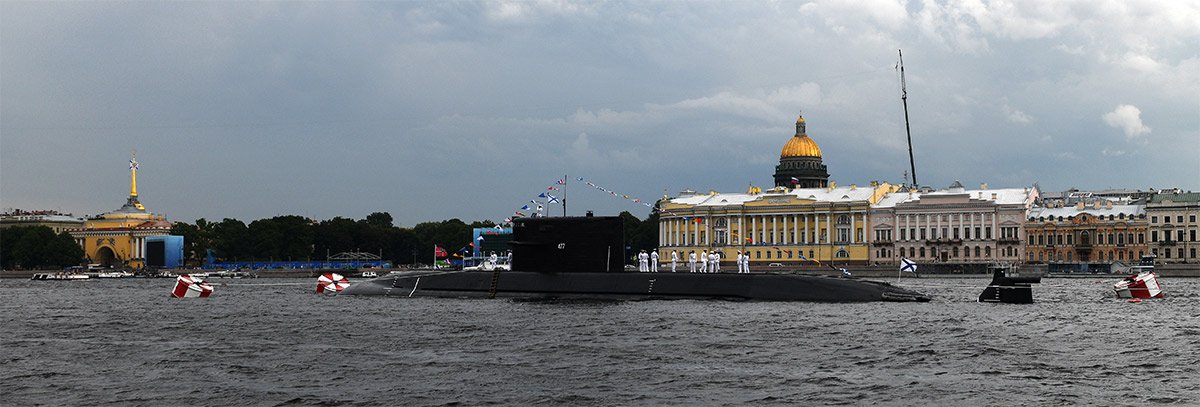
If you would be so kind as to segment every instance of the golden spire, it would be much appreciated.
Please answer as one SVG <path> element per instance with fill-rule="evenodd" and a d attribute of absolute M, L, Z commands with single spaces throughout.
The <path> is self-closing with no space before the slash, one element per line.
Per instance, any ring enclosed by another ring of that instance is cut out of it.
<path fill-rule="evenodd" d="M 137 197 L 136 172 L 138 168 L 138 164 L 136 160 L 136 150 L 132 150 L 132 159 L 129 161 L 130 165 L 131 177 L 131 182 L 130 197 Z"/>

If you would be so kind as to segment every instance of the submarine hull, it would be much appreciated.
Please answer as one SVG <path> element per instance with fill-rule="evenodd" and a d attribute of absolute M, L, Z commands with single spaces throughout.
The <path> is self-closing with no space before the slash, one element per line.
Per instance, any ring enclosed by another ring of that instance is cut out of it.
<path fill-rule="evenodd" d="M 777 301 L 844 302 L 900 301 L 930 301 L 928 296 L 885 283 L 842 278 L 781 273 L 722 274 L 597 272 L 461 271 L 413 271 L 393 273 L 374 279 L 353 284 L 340 295 L 368 295 L 402 297 L 432 296 L 439 297 L 577 298 L 592 299 L 717 299 Z"/>

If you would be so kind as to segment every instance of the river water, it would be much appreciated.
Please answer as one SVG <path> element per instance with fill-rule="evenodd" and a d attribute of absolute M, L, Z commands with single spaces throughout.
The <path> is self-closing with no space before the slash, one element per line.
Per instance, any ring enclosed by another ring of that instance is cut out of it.
<path fill-rule="evenodd" d="M 466 299 L 343 297 L 314 295 L 315 280 L 231 280 L 206 299 L 168 299 L 173 279 L 60 282 L 0 280 L 0 380 L 4 405 L 514 405 L 967 405 L 1101 405 L 1155 404 L 1200 405 L 1200 279 L 1162 280 L 1169 298 L 1135 304 L 1115 299 L 1107 290 L 1113 279 L 1048 279 L 1035 287 L 1035 305 L 977 303 L 975 299 L 988 279 L 906 279 L 900 285 L 935 296 L 930 303 L 823 304 L 702 301 L 567 302 Z"/>

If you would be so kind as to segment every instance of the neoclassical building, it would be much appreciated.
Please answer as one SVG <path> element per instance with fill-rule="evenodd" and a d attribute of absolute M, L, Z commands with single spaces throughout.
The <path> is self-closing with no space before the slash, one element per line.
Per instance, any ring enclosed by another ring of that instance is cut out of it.
<path fill-rule="evenodd" d="M 1022 242 L 1024 218 L 1038 197 L 1038 188 L 988 189 L 985 183 L 975 190 L 968 190 L 956 181 L 945 190 L 903 190 L 884 197 L 870 209 L 871 251 L 870 262 L 882 264 L 897 264 L 902 257 L 921 263 L 979 263 L 1004 262 L 1017 263 L 1023 259 L 1025 248 Z"/>
<path fill-rule="evenodd" d="M 865 234 L 870 206 L 898 187 L 885 183 L 866 187 L 859 186 L 789 189 L 779 186 L 763 192 L 755 187 L 744 193 L 685 193 L 661 203 L 659 219 L 659 256 L 669 260 L 671 251 L 677 251 L 684 260 L 689 252 L 718 251 L 726 261 L 734 260 L 738 251 L 749 253 L 754 264 L 777 263 L 796 265 L 811 260 L 827 263 L 848 264 L 865 264 L 868 260 L 868 242 Z"/>
<path fill-rule="evenodd" d="M 1147 218 L 1144 204 L 1115 204 L 1111 201 L 1100 198 L 1081 200 L 1072 205 L 1059 201 L 1045 201 L 1043 205 L 1030 210 L 1025 227 L 1027 262 L 1032 263 L 1115 263 L 1135 264 L 1142 256 L 1150 253 L 1147 243 Z"/>
<path fill-rule="evenodd" d="M 796 134 L 787 141 L 781 151 L 779 165 L 775 167 L 774 182 L 775 187 L 796 188 L 823 188 L 828 186 L 829 175 L 823 162 L 821 150 L 815 141 L 806 134 L 806 121 L 801 115 L 796 122 Z"/>
<path fill-rule="evenodd" d="M 100 264 L 109 267 L 120 267 L 141 268 L 145 266 L 146 248 L 147 237 L 169 235 L 172 224 L 165 220 L 163 216 L 150 213 L 138 200 L 136 177 L 138 166 L 136 159 L 130 159 L 131 184 L 129 196 L 126 203 L 117 210 L 89 218 L 84 223 L 83 228 L 68 230 L 82 247 L 90 263 Z"/>
<path fill-rule="evenodd" d="M 829 175 L 823 162 L 821 149 L 806 133 L 806 121 L 802 116 L 796 120 L 796 133 L 783 146 L 774 176 L 775 187 L 764 191 L 757 187 L 751 187 L 744 193 L 700 193 L 685 191 L 676 197 L 662 201 L 659 208 L 659 254 L 661 259 L 670 259 L 670 253 L 675 250 L 685 262 L 689 252 L 717 251 L 725 261 L 732 261 L 739 250 L 749 254 L 753 263 L 763 265 L 773 263 L 796 265 L 809 261 L 865 264 L 868 260 L 868 243 L 866 233 L 869 206 L 899 187 L 881 182 L 862 187 L 855 185 L 839 187 L 828 179 Z"/>
<path fill-rule="evenodd" d="M 1156 193 L 1150 197 L 1145 208 L 1146 214 L 1149 218 L 1150 252 L 1156 256 L 1156 261 L 1160 263 L 1200 263 L 1200 225 L 1197 218 L 1200 214 L 1200 193 L 1172 191 Z"/>

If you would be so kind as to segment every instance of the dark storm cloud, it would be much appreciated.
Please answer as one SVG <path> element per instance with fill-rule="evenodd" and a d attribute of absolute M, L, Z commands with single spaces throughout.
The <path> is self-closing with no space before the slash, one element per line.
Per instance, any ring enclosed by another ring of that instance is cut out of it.
<path fill-rule="evenodd" d="M 683 189 L 738 191 L 750 184 L 769 184 L 779 149 L 790 135 L 796 114 L 803 111 L 835 180 L 842 184 L 899 180 L 908 166 L 895 63 L 896 48 L 905 49 L 912 126 L 920 182 L 941 187 L 957 179 L 1013 188 L 1039 182 L 1046 189 L 1122 187 L 1200 187 L 1200 139 L 1197 6 L 1183 2 L 1112 3 L 1078 2 L 949 3 L 880 1 L 748 3 L 374 2 L 139 3 L 0 2 L 0 197 L 3 207 L 46 208 L 91 214 L 119 207 L 128 184 L 124 162 L 135 147 L 142 165 L 138 189 L 150 209 L 176 219 L 233 217 L 251 219 L 282 214 L 361 217 L 372 211 L 390 211 L 402 225 L 442 218 L 501 219 L 563 175 L 586 179 L 649 200 Z M 646 209 L 577 185 L 569 190 L 572 212 L 630 210 L 642 216 Z"/>

